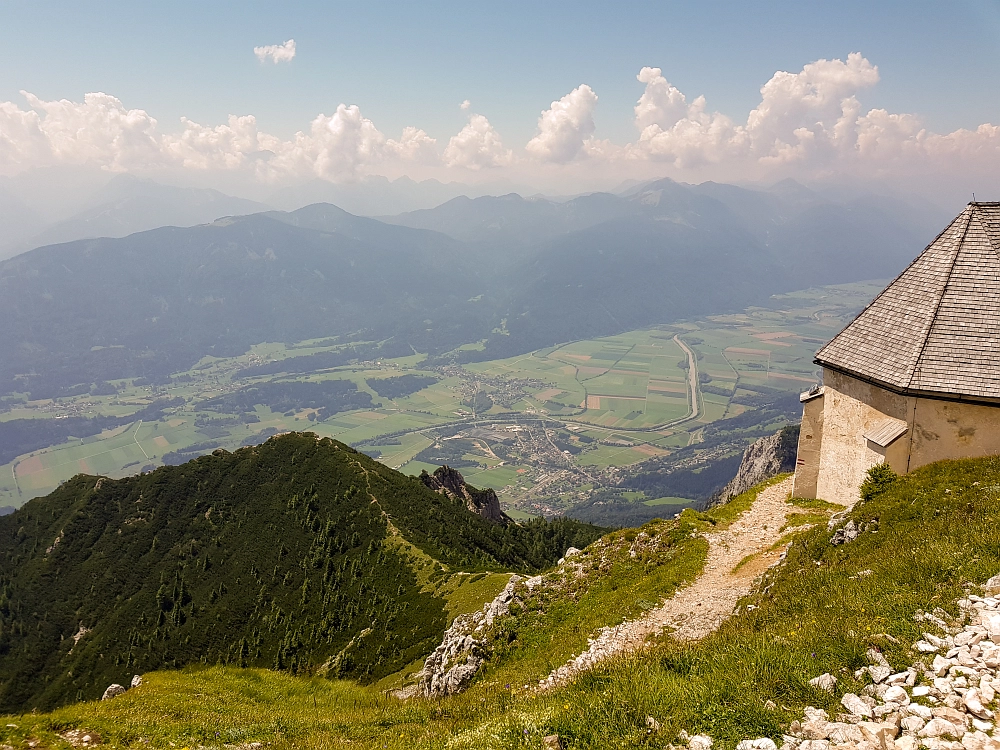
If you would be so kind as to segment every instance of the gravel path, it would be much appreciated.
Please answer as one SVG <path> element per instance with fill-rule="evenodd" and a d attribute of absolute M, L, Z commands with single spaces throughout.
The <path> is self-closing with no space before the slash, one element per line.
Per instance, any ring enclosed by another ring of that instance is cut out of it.
<path fill-rule="evenodd" d="M 539 686 L 542 690 L 567 682 L 579 673 L 610 657 L 638 649 L 650 638 L 672 627 L 671 636 L 679 640 L 697 640 L 714 631 L 733 612 L 738 601 L 750 592 L 757 577 L 778 560 L 783 550 L 764 552 L 782 536 L 780 530 L 793 506 L 787 503 L 793 481 L 791 477 L 762 491 L 751 507 L 726 529 L 705 534 L 710 546 L 704 569 L 691 585 L 680 590 L 658 608 L 649 611 L 640 619 L 601 629 L 588 650 L 552 672 Z M 758 555 L 735 572 L 736 566 L 749 555 Z"/>

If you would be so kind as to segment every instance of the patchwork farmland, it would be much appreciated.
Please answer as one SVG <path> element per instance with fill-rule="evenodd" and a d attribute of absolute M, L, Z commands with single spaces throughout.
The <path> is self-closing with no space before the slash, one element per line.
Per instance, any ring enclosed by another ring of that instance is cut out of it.
<path fill-rule="evenodd" d="M 776 394 L 796 394 L 816 381 L 813 353 L 854 314 L 877 286 L 877 282 L 809 290 L 776 298 L 771 307 L 559 345 L 512 358 L 459 365 L 445 357 L 430 362 L 424 355 L 374 362 L 361 362 L 303 372 L 296 365 L 312 355 L 338 351 L 339 343 L 330 340 L 258 345 L 241 357 L 205 360 L 163 384 L 115 382 L 112 395 L 83 395 L 32 402 L 28 394 L 4 399 L 0 425 L 30 419 L 54 420 L 111 415 L 121 418 L 170 399 L 162 417 L 32 447 L 0 468 L 0 505 L 19 505 L 31 497 L 44 494 L 77 473 L 120 476 L 223 448 L 231 450 L 288 430 L 308 430 L 349 443 L 412 475 L 446 462 L 460 469 L 471 483 L 497 489 L 506 508 L 516 514 L 556 513 L 588 500 L 650 462 L 662 465 L 675 456 L 688 466 L 690 454 L 721 455 L 717 439 L 706 441 L 706 429 L 734 432 L 730 455 L 743 437 L 781 420 L 765 407 Z M 690 502 L 681 496 L 645 497 L 628 497 L 655 507 Z M 748 413 L 760 413 L 765 422 L 755 423 Z"/>

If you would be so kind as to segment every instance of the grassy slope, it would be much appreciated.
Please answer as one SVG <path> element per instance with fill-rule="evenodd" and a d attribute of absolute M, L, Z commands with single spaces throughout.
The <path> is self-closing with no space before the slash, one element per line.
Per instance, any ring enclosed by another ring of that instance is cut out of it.
<path fill-rule="evenodd" d="M 828 545 L 830 534 L 823 525 L 797 535 L 783 566 L 771 572 L 761 589 L 717 633 L 698 644 L 676 644 L 665 640 L 644 654 L 616 661 L 582 678 L 568 688 L 540 696 L 484 679 L 463 696 L 435 703 L 400 703 L 348 684 L 295 679 L 271 673 L 240 670 L 153 674 L 146 686 L 109 704 L 79 704 L 49 715 L 11 718 L 19 727 L 0 731 L 12 745 L 30 736 L 51 738 L 53 729 L 74 725 L 97 730 L 122 747 L 142 737 L 160 743 L 220 745 L 224 742 L 259 740 L 276 747 L 351 747 L 430 748 L 538 748 L 541 735 L 558 732 L 571 748 L 661 747 L 675 740 L 678 730 L 709 732 L 724 748 L 747 736 L 774 736 L 808 704 L 833 709 L 841 693 L 859 689 L 850 672 L 866 663 L 864 651 L 875 644 L 898 669 L 916 658 L 906 649 L 922 632 L 912 615 L 919 609 L 952 608 L 967 582 L 981 582 L 1000 570 L 1000 458 L 934 464 L 898 481 L 887 493 L 855 508 L 851 515 L 867 527 L 856 541 L 837 547 Z M 837 697 L 810 688 L 807 680 L 827 670 L 840 676 Z M 661 722 L 657 733 L 646 729 L 647 715 Z M 677 562 L 691 563 L 685 554 Z"/>
<path fill-rule="evenodd" d="M 33 500 L 18 512 L 0 520 L 0 705 L 5 711 L 26 707 L 50 708 L 70 700 L 98 697 L 110 682 L 127 682 L 133 673 L 200 662 L 278 668 L 310 674 L 323 665 L 333 673 L 373 682 L 396 671 L 432 650 L 456 609 L 490 598 L 503 583 L 479 577 L 450 582 L 453 572 L 535 571 L 552 563 L 569 544 L 591 541 L 599 531 L 563 522 L 499 527 L 470 512 L 463 506 L 337 442 L 293 433 L 231 454 L 223 451 L 185 464 L 114 482 L 80 475 L 50 496 Z M 74 640 L 81 626 L 91 631 Z"/>

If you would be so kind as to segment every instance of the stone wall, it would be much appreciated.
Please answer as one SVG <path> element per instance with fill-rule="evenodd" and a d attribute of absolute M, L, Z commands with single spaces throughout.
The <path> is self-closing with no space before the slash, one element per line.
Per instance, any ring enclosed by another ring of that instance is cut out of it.
<path fill-rule="evenodd" d="M 911 423 L 916 425 L 911 431 L 912 439 L 908 444 L 909 471 L 939 460 L 1000 454 L 1000 406 L 991 406 L 926 399 L 916 399 Z"/>
<path fill-rule="evenodd" d="M 814 497 L 849 506 L 859 500 L 858 490 L 870 466 L 886 461 L 896 473 L 902 474 L 938 460 L 1000 454 L 1000 407 L 903 396 L 825 368 L 823 395 L 806 402 L 796 470 L 795 496 Z M 889 417 L 907 422 L 908 431 L 884 448 L 865 439 L 864 435 Z"/>
<path fill-rule="evenodd" d="M 821 389 L 818 393 L 804 396 L 803 413 L 796 456 L 793 497 L 816 498 L 818 489 L 820 452 L 822 446 L 824 393 Z"/>
<path fill-rule="evenodd" d="M 885 459 L 865 438 L 864 433 L 871 430 L 888 417 L 908 421 L 911 400 L 831 370 L 824 370 L 824 383 L 822 441 L 819 453 L 819 472 L 816 487 L 816 496 L 825 500 L 850 506 L 859 499 L 858 490 L 869 468 Z M 905 461 L 903 466 L 893 466 L 893 470 L 906 472 Z M 908 440 L 907 434 L 895 442 Z"/>

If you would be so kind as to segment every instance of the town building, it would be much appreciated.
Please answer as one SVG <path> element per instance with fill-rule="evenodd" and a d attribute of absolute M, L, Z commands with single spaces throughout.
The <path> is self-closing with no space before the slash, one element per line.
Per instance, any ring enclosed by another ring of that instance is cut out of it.
<path fill-rule="evenodd" d="M 850 506 L 859 499 L 859 487 L 870 467 L 885 460 L 900 475 L 938 460 L 1000 454 L 1000 203 L 970 203 L 963 212 L 882 292 L 844 330 L 818 351 L 814 362 L 823 369 L 822 385 L 802 394 L 803 411 L 793 492 L 796 497 L 817 498 Z"/>

